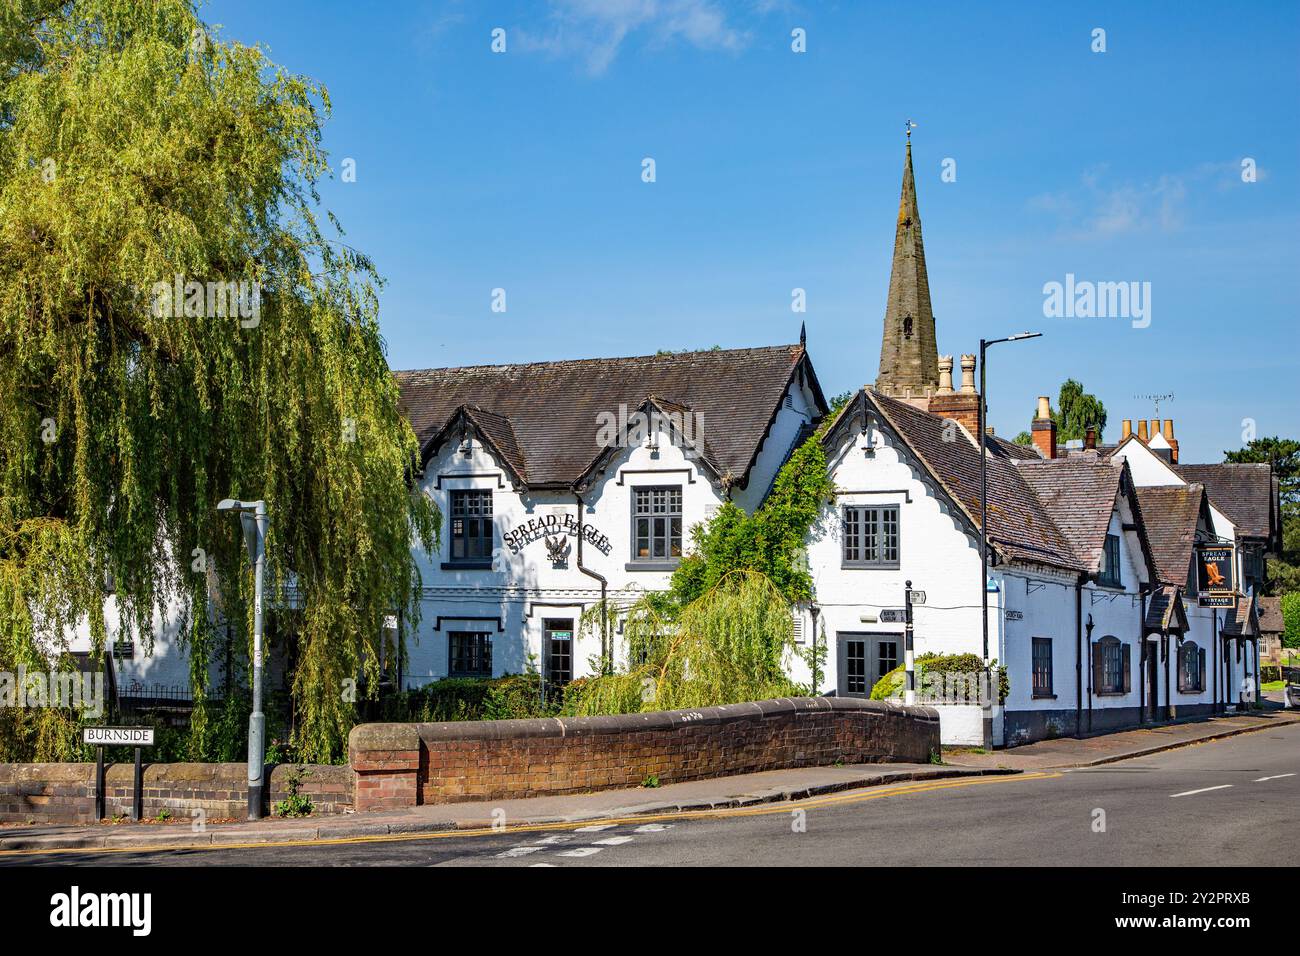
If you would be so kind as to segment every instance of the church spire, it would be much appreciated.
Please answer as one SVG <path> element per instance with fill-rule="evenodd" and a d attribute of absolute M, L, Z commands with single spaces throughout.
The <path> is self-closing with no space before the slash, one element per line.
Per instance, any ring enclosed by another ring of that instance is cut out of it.
<path fill-rule="evenodd" d="M 932 394 L 938 387 L 938 361 L 934 319 L 931 304 L 913 171 L 910 135 L 915 123 L 907 122 L 907 139 L 905 161 L 882 342 L 880 365 L 875 387 L 889 394 L 919 397 Z"/>

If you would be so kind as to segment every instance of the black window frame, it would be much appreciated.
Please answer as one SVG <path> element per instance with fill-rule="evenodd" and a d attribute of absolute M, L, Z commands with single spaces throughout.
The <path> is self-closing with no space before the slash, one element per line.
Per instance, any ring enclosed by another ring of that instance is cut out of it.
<path fill-rule="evenodd" d="M 684 505 L 684 490 L 682 484 L 642 485 L 632 487 L 629 504 L 630 514 L 630 552 L 629 569 L 671 570 L 679 565 L 683 551 Z M 657 504 L 654 497 L 657 493 L 666 495 L 665 510 L 655 511 Z M 649 510 L 642 511 L 642 496 L 649 496 Z M 639 553 L 642 540 L 646 542 L 648 554 L 643 556 Z M 656 524 L 659 520 L 664 522 L 663 534 L 656 533 Z M 640 534 L 640 521 L 647 522 L 646 535 Z M 663 544 L 663 555 L 654 554 L 658 542 Z"/>
<path fill-rule="evenodd" d="M 492 489 L 454 489 L 449 492 L 448 507 L 448 560 L 443 567 L 452 568 L 492 569 L 496 544 L 496 531 L 494 517 L 494 497 Z M 472 500 L 487 502 L 486 512 L 480 506 L 477 510 L 466 508 L 466 503 Z M 470 533 L 472 525 L 478 533 Z M 463 553 L 457 554 L 458 545 Z"/>
<path fill-rule="evenodd" d="M 482 631 L 452 631 L 447 633 L 448 662 L 447 673 L 450 678 L 477 678 L 490 679 L 493 675 L 492 648 L 492 632 Z M 472 639 L 469 647 L 456 647 L 466 639 Z M 458 666 L 467 664 L 478 666 Z"/>
<path fill-rule="evenodd" d="M 899 569 L 901 560 L 901 507 L 896 504 L 846 504 L 841 507 L 841 556 L 843 568 Z M 863 557 L 869 549 L 872 556 Z M 892 546 L 889 538 L 892 529 Z"/>
<path fill-rule="evenodd" d="M 1031 682 L 1033 698 L 1055 698 L 1053 679 L 1053 643 L 1051 638 L 1033 637 L 1031 645 Z"/>
<path fill-rule="evenodd" d="M 1122 588 L 1120 539 L 1119 535 L 1107 533 L 1103 547 L 1103 566 L 1098 575 L 1098 584 L 1103 587 Z"/>

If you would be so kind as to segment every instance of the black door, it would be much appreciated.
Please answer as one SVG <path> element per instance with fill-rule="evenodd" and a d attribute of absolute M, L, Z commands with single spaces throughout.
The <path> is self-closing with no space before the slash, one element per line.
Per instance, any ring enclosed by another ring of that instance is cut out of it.
<path fill-rule="evenodd" d="M 899 665 L 901 658 L 902 637 L 894 634 L 852 633 L 839 633 L 837 637 L 838 643 L 837 693 L 842 696 L 869 697 L 873 688 L 880 678 Z"/>
<path fill-rule="evenodd" d="M 546 691 L 548 695 L 562 692 L 564 686 L 573 680 L 573 621 L 569 619 L 545 619 L 544 624 L 543 661 L 543 675 Z"/>

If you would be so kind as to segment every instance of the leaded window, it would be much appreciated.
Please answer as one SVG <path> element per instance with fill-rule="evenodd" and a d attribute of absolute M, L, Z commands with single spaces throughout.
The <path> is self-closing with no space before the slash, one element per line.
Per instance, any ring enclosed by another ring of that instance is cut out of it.
<path fill-rule="evenodd" d="M 455 490 L 450 492 L 451 517 L 450 526 L 450 561 L 455 562 L 486 562 L 492 559 L 494 544 L 492 490 Z"/>
<path fill-rule="evenodd" d="M 876 506 L 845 506 L 843 510 L 843 565 L 853 567 L 897 567 L 899 563 L 900 535 L 899 508 L 896 504 Z"/>
<path fill-rule="evenodd" d="M 647 561 L 680 559 L 682 552 L 682 486 L 636 487 L 633 497 L 633 559 Z"/>

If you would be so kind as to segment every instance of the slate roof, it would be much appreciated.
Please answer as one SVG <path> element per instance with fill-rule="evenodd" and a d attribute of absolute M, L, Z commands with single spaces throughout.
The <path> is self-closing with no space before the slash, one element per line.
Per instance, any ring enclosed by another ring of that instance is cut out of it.
<path fill-rule="evenodd" d="M 1260 630 L 1259 619 L 1252 599 L 1239 595 L 1234 609 L 1225 609 L 1225 615 L 1222 632 L 1225 637 L 1244 638 L 1258 637 Z"/>
<path fill-rule="evenodd" d="M 690 410 L 699 415 L 708 459 L 722 473 L 743 486 L 791 379 L 804 375 L 823 414 L 827 406 L 804 348 L 798 344 L 769 347 L 673 353 L 646 356 L 403 371 L 396 372 L 404 410 L 422 446 L 424 462 L 433 453 L 445 427 L 462 405 L 517 469 L 533 486 L 567 486 L 579 480 L 604 453 L 596 441 L 601 412 L 615 414 L 625 404 L 629 415 L 652 396 L 660 406 Z"/>
<path fill-rule="evenodd" d="M 1009 559 L 1041 563 L 1076 571 L 1086 570 L 1074 549 L 1015 466 L 1005 459 L 990 455 L 988 462 L 988 537 L 997 551 Z M 869 388 L 862 393 L 948 492 L 977 530 L 980 517 L 980 451 L 959 429 L 954 436 L 944 419 Z"/>
<path fill-rule="evenodd" d="M 1258 605 L 1257 609 L 1259 622 L 1260 633 L 1282 633 L 1285 629 L 1284 621 L 1281 610 L 1281 597 L 1257 597 Z"/>
<path fill-rule="evenodd" d="M 1198 484 L 1185 485 L 1138 487 L 1137 494 L 1142 520 L 1152 551 L 1159 579 L 1163 583 L 1188 588 L 1195 535 L 1199 518 L 1205 505 L 1204 487 Z"/>
<path fill-rule="evenodd" d="M 1036 461 L 1044 460 L 1036 447 L 1020 445 L 996 436 L 991 436 L 986 442 L 986 447 L 990 449 L 994 455 L 1009 459 Z"/>
<path fill-rule="evenodd" d="M 1015 465 L 1057 526 L 1070 542 L 1076 555 L 1090 573 L 1099 573 L 1108 527 L 1124 474 L 1123 462 L 1103 461 L 1094 456 L 1059 459 L 1016 460 Z"/>
<path fill-rule="evenodd" d="M 1217 464 L 1192 464 L 1175 466 L 1176 471 L 1189 482 L 1197 482 L 1204 485 L 1211 501 L 1236 527 L 1240 535 L 1263 538 L 1272 538 L 1276 523 L 1277 492 L 1270 466 L 1264 463 L 1221 463 Z"/>

